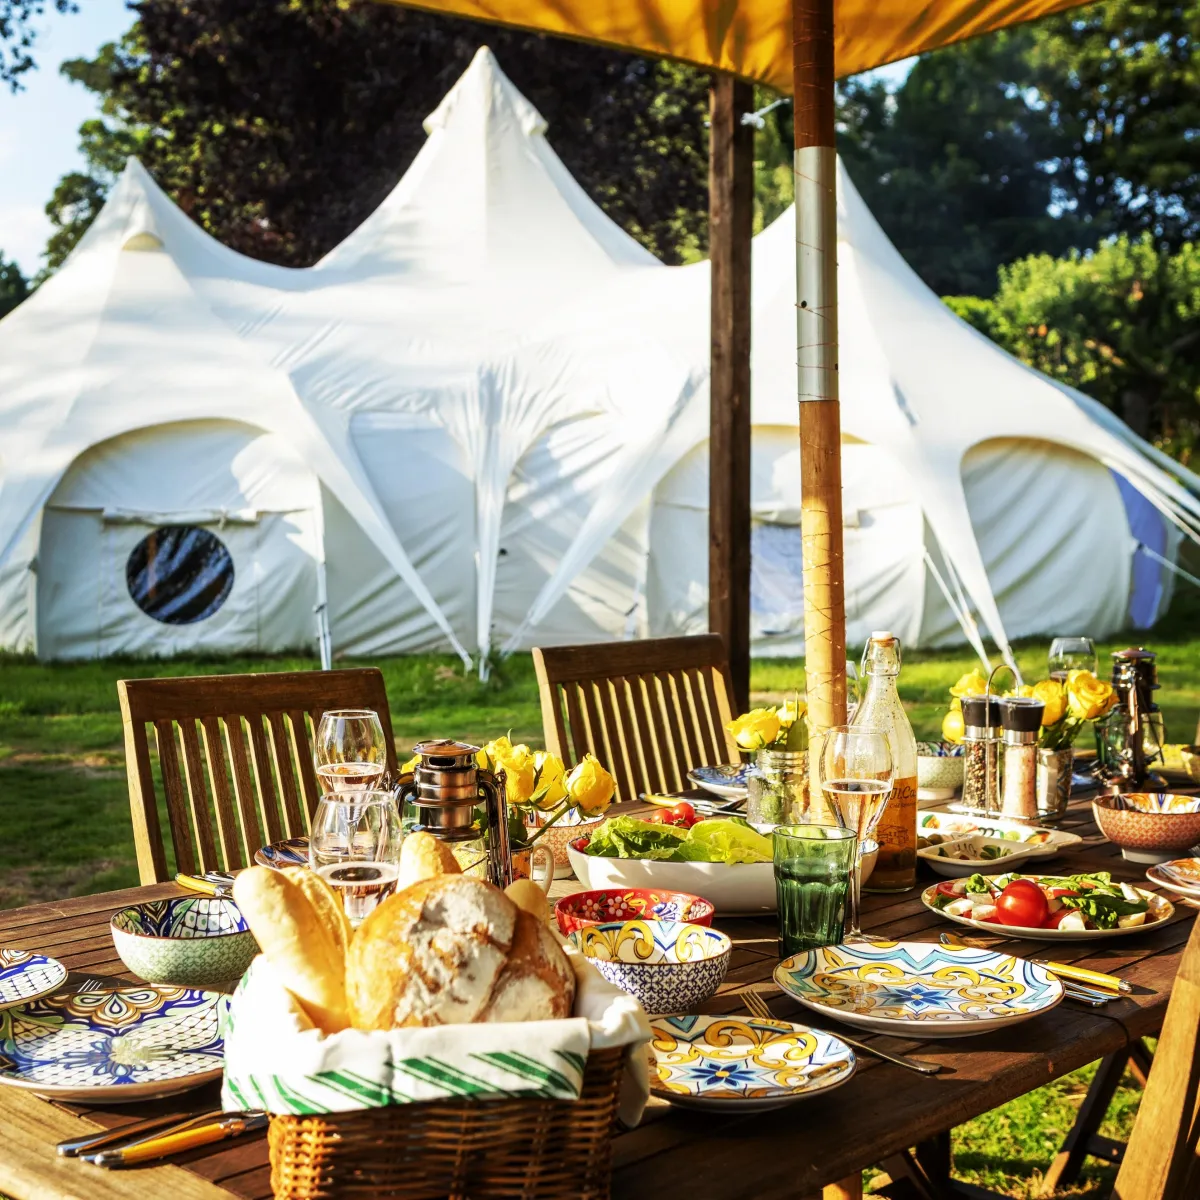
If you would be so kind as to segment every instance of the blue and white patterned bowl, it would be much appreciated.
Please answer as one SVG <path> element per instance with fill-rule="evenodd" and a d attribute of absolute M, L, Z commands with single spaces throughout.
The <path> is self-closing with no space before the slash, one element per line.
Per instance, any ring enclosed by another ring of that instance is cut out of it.
<path fill-rule="evenodd" d="M 258 946 L 240 910 L 231 900 L 200 896 L 146 902 L 115 912 L 109 925 L 118 954 L 127 967 L 146 982 L 215 989 L 237 982 L 258 952 Z"/>
<path fill-rule="evenodd" d="M 731 954 L 731 939 L 717 930 L 685 922 L 636 920 L 595 925 L 578 930 L 569 938 L 609 982 L 638 998 L 649 1015 L 687 1012 L 714 994 L 725 977 Z"/>

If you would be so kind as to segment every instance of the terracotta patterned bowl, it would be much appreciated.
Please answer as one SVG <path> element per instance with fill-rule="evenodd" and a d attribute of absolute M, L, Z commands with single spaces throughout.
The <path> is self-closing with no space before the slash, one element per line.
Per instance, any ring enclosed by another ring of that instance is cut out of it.
<path fill-rule="evenodd" d="M 237 905 L 229 899 L 196 896 L 147 902 L 117 911 L 112 917 L 110 927 L 116 950 L 128 969 L 149 983 L 216 989 L 239 980 L 259 951 L 257 943 Z"/>
<path fill-rule="evenodd" d="M 726 974 L 731 954 L 731 940 L 724 934 L 711 928 L 683 922 L 638 920 L 584 927 L 572 934 L 570 939 L 609 982 L 636 997 L 649 1015 L 689 1012 L 716 992 Z"/>
<path fill-rule="evenodd" d="M 592 818 L 581 818 L 577 812 L 571 812 L 537 837 L 536 845 L 546 845 L 554 852 L 555 879 L 571 877 L 572 869 L 567 848 L 571 840 L 595 831 L 606 818 L 602 815 Z"/>
<path fill-rule="evenodd" d="M 1155 864 L 1179 857 L 1181 853 L 1200 843 L 1200 797 L 1150 793 L 1124 793 L 1119 795 L 1097 797 L 1092 804 L 1095 819 L 1105 837 L 1120 847 L 1124 858 L 1134 862 Z"/>
<path fill-rule="evenodd" d="M 716 909 L 709 901 L 685 892 L 637 888 L 631 889 L 605 889 L 579 892 L 561 898 L 555 906 L 555 915 L 561 933 L 566 937 L 584 927 L 633 920 L 679 921 L 709 927 Z"/>

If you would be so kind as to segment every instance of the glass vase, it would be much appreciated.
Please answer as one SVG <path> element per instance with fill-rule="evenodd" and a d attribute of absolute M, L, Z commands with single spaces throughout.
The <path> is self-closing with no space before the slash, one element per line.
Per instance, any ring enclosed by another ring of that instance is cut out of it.
<path fill-rule="evenodd" d="M 807 751 L 764 749 L 757 752 L 754 765 L 748 773 L 745 818 L 753 825 L 760 828 L 810 823 L 811 793 L 809 773 L 809 756 Z"/>

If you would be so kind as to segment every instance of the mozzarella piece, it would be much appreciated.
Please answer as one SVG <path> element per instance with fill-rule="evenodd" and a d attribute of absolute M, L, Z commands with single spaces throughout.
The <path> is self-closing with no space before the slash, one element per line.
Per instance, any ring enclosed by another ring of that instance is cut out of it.
<path fill-rule="evenodd" d="M 1129 914 L 1118 917 L 1118 928 L 1131 928 L 1143 925 L 1146 921 L 1147 913 L 1143 912 Z"/>
<path fill-rule="evenodd" d="M 1057 928 L 1060 930 L 1082 931 L 1087 929 L 1087 924 L 1084 916 L 1079 910 L 1072 910 L 1067 916 L 1062 919 Z"/>
<path fill-rule="evenodd" d="M 974 919 L 983 921 L 992 919 L 996 914 L 998 910 L 996 905 L 985 902 L 976 902 L 971 914 Z"/>
<path fill-rule="evenodd" d="M 944 911 L 949 915 L 954 916 L 971 916 L 976 902 L 967 896 L 961 899 L 953 901 L 945 907 Z"/>
<path fill-rule="evenodd" d="M 951 884 L 951 890 L 955 896 L 962 896 L 966 894 L 966 878 L 960 878 L 954 880 Z"/>
<path fill-rule="evenodd" d="M 1064 907 L 1063 901 L 1061 897 L 1047 895 L 1048 911 L 1052 914 Z"/>
<path fill-rule="evenodd" d="M 1135 903 L 1141 902 L 1143 898 L 1135 887 L 1123 881 L 1120 885 L 1123 896 L 1126 900 Z"/>

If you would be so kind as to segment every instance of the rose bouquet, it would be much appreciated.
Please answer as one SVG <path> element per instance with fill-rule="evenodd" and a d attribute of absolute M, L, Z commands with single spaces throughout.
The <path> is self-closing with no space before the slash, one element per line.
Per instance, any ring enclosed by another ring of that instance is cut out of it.
<path fill-rule="evenodd" d="M 743 714 L 727 724 L 726 728 L 734 737 L 739 749 L 745 752 L 753 752 L 766 749 L 802 752 L 809 749 L 809 734 L 806 703 L 796 697 L 775 708 L 758 708 Z"/>
<path fill-rule="evenodd" d="M 804 820 L 808 811 L 810 799 L 807 752 L 809 747 L 809 733 L 806 704 L 797 697 L 776 708 L 760 708 L 741 715 L 726 726 L 741 751 L 755 753 L 755 764 L 747 776 L 747 798 L 745 814 L 750 823 L 763 827 Z"/>

